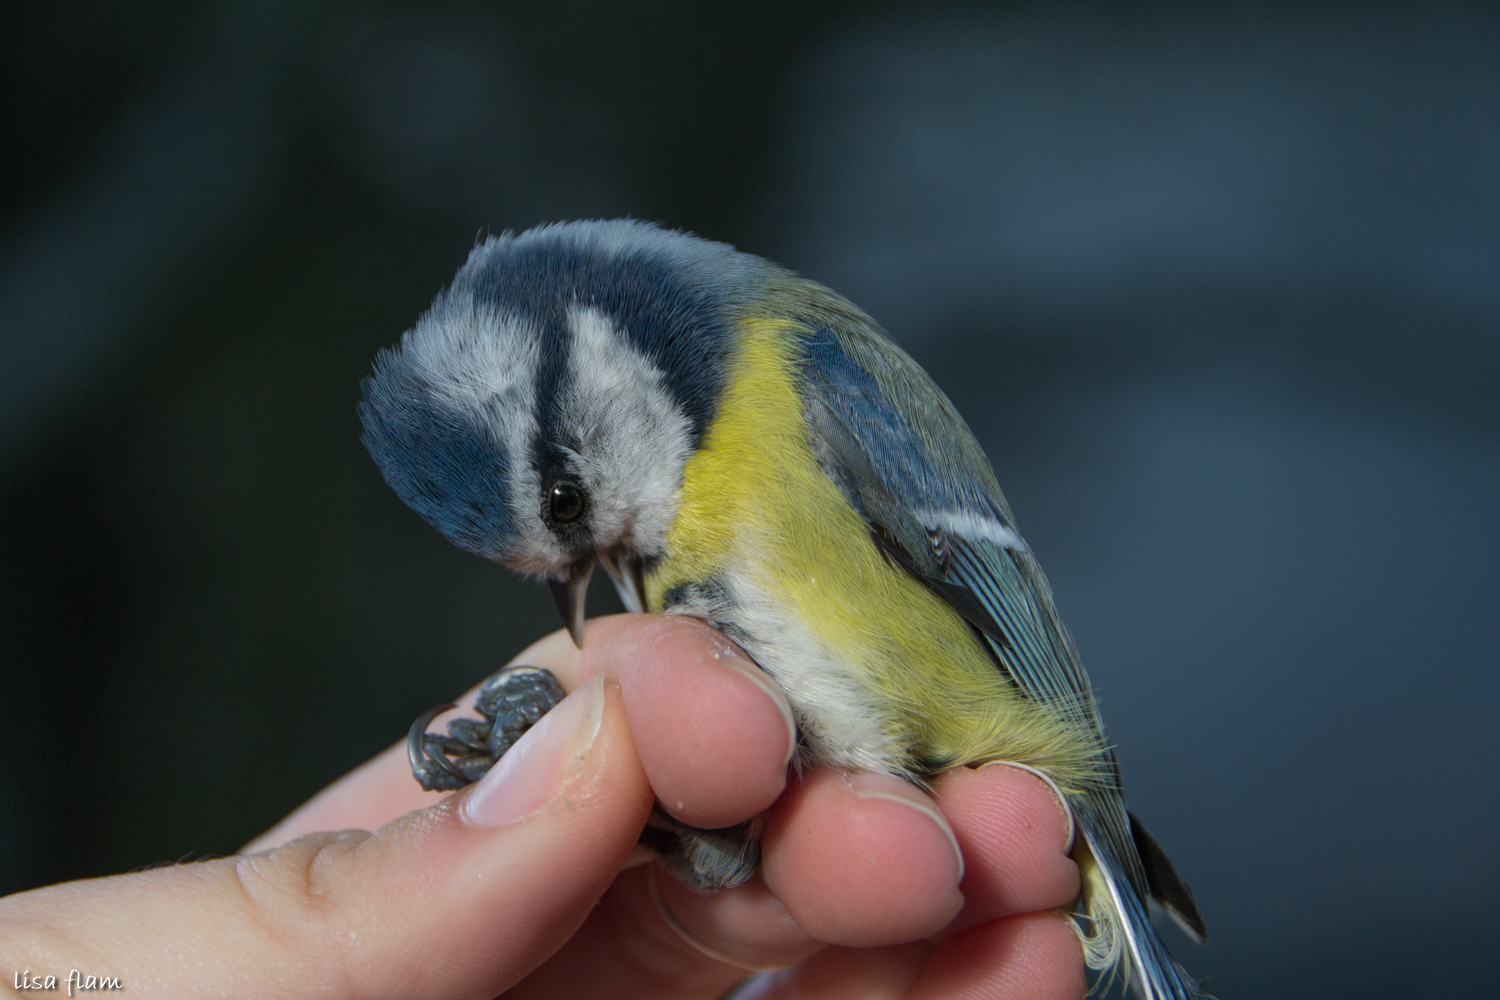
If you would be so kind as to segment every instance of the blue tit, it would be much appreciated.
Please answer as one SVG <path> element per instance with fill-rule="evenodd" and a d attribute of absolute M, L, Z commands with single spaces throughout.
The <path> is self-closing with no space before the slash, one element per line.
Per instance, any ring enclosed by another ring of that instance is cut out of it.
<path fill-rule="evenodd" d="M 627 609 L 698 616 L 737 641 L 785 693 L 797 721 L 802 762 L 900 775 L 920 785 L 944 769 L 994 760 L 1024 763 L 1050 777 L 1074 811 L 1083 891 L 1074 917 L 1088 966 L 1108 980 L 1120 975 L 1147 999 L 1203 996 L 1162 944 L 1147 912 L 1152 899 L 1199 941 L 1205 929 L 1186 883 L 1124 804 L 1118 768 L 1079 655 L 981 448 L 945 394 L 860 308 L 828 289 L 726 245 L 631 220 L 550 225 L 485 240 L 398 346 L 382 352 L 363 388 L 364 441 L 391 488 L 458 547 L 550 582 L 575 641 L 581 641 L 584 588 L 596 563 L 609 572 Z M 700 889 L 736 884 L 754 872 L 759 825 L 725 831 L 678 830 L 679 839 L 642 837 Z"/>

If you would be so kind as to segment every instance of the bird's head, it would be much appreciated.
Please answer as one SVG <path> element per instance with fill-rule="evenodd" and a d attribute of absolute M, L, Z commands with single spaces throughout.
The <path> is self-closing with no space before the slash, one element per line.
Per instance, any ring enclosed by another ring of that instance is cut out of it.
<path fill-rule="evenodd" d="M 730 334 L 725 306 L 752 260 L 726 246 L 631 221 L 555 225 L 489 239 L 475 249 L 451 286 L 394 348 L 380 352 L 359 408 L 366 446 L 395 493 L 459 547 L 549 581 L 575 642 L 581 640 L 584 591 L 596 560 L 610 573 L 628 609 L 643 610 L 642 569 L 662 554 L 676 511 L 684 464 L 697 446 L 722 391 Z"/>

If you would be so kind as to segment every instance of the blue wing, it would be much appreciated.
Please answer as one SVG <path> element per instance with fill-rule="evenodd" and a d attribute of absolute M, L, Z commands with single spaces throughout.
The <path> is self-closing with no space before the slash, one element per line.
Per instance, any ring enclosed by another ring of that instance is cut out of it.
<path fill-rule="evenodd" d="M 1200 940 L 1204 928 L 1189 891 L 1155 843 L 1126 812 L 1116 760 L 1106 740 L 1091 689 L 1072 640 L 1055 609 L 1049 584 L 1018 531 L 988 462 L 962 418 L 921 367 L 885 337 L 869 317 L 833 292 L 768 266 L 762 293 L 748 304 L 746 315 L 777 316 L 799 323 L 805 333 L 800 365 L 810 442 L 824 470 L 868 523 L 873 542 L 969 621 L 996 664 L 1022 694 L 1057 709 L 1096 736 L 1102 773 L 1097 785 L 1068 795 L 1081 829 L 1080 849 L 1092 855 L 1108 891 L 1085 891 L 1085 950 L 1091 968 L 1109 971 L 1121 957 L 1113 943 L 1123 939 L 1136 990 L 1148 1000 L 1194 1000 L 1205 996 L 1170 956 L 1149 921 L 1145 900 L 1154 897 Z"/>
<path fill-rule="evenodd" d="M 1017 529 L 986 459 L 956 410 L 920 367 L 875 330 L 846 322 L 810 323 L 801 363 L 813 444 L 824 469 L 870 524 L 873 541 L 974 625 L 995 662 L 1023 694 L 1051 706 L 1096 734 L 1106 781 L 1074 803 L 1088 825 L 1104 838 L 1142 899 L 1149 893 L 1148 880 L 1131 837 L 1131 825 L 1119 790 L 1117 767 L 1074 643 L 1058 615 L 1044 574 Z"/>

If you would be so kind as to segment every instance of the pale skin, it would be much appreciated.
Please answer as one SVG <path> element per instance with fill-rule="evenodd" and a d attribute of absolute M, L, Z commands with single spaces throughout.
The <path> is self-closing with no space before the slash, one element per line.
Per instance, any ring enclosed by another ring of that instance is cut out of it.
<path fill-rule="evenodd" d="M 1079 942 L 1057 911 L 1078 893 L 1078 870 L 1067 854 L 1071 827 L 1046 783 L 1020 769 L 998 766 L 942 774 L 930 796 L 897 779 L 812 768 L 797 776 L 785 767 L 791 739 L 785 705 L 752 663 L 722 636 L 692 619 L 620 615 L 590 622 L 582 653 L 561 632 L 537 642 L 515 661 L 553 669 L 571 695 L 512 750 L 517 766 L 498 765 L 481 782 L 443 798 L 421 791 L 410 775 L 402 746 L 393 747 L 326 789 L 234 857 L 53 886 L 0 899 L 0 973 L 24 969 L 63 977 L 72 969 L 118 978 L 133 996 L 485 998 L 493 996 L 713 1000 L 747 975 L 745 967 L 783 967 L 757 996 L 786 1000 L 926 1000 L 938 997 L 1077 1000 L 1086 992 Z M 634 844 L 654 799 L 694 826 L 728 825 L 769 809 L 762 873 L 741 888 L 698 897 L 656 867 Z"/>

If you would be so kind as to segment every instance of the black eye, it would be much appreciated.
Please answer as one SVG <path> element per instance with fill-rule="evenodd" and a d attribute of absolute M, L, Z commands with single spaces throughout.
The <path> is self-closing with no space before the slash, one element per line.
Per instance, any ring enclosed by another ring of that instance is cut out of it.
<path fill-rule="evenodd" d="M 568 523 L 577 520 L 584 512 L 586 501 L 583 491 L 575 482 L 561 479 L 552 486 L 549 496 L 549 509 L 552 520 L 559 523 Z"/>

